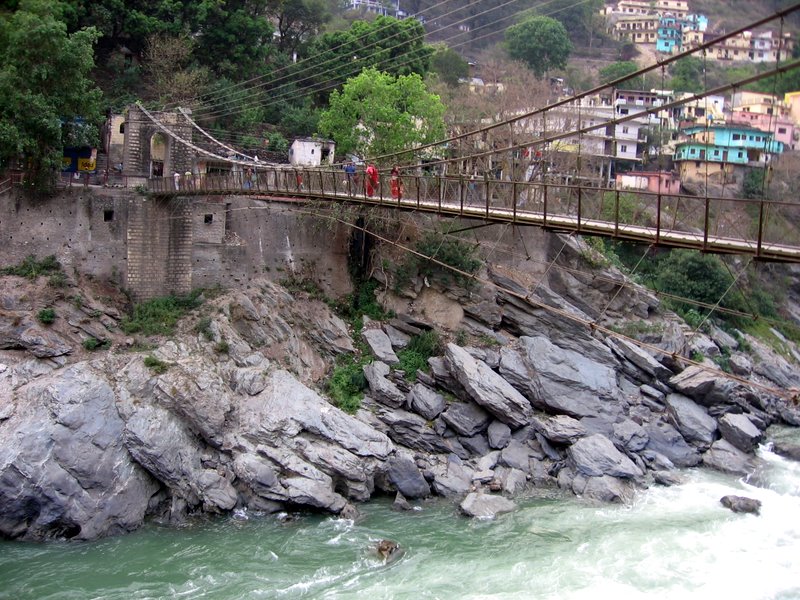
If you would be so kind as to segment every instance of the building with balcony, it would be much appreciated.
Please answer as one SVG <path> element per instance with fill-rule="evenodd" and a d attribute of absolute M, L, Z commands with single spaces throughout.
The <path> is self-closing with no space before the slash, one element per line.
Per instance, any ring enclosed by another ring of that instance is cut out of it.
<path fill-rule="evenodd" d="M 747 167 L 765 167 L 774 155 L 782 153 L 784 149 L 784 144 L 773 139 L 773 134 L 744 125 L 735 125 L 706 123 L 687 127 L 682 130 L 682 141 L 676 144 L 673 159 L 678 166 L 681 181 L 710 181 L 716 183 L 740 183 Z"/>

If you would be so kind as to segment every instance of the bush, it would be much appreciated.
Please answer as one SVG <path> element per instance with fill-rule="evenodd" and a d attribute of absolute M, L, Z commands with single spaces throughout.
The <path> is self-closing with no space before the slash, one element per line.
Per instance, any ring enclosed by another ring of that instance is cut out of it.
<path fill-rule="evenodd" d="M 221 340 L 221 341 L 217 343 L 214 347 L 215 352 L 219 354 L 228 354 L 230 349 L 229 343 L 225 340 Z"/>
<path fill-rule="evenodd" d="M 482 263 L 477 257 L 478 246 L 465 243 L 459 239 L 447 236 L 441 233 L 427 233 L 416 243 L 415 250 L 429 259 L 419 258 L 419 272 L 424 275 L 431 275 L 437 272 L 446 271 L 453 274 L 455 281 L 461 285 L 466 285 L 472 281 L 468 276 L 475 273 L 481 267 Z M 462 272 L 451 271 L 435 263 L 432 259 Z M 464 276 L 461 272 L 469 274 Z"/>
<path fill-rule="evenodd" d="M 54 254 L 39 260 L 33 255 L 29 255 L 18 265 L 0 269 L 0 274 L 5 275 L 12 275 L 34 279 L 40 276 L 47 275 L 51 275 L 61 272 L 61 266 Z"/>
<path fill-rule="evenodd" d="M 46 308 L 39 311 L 37 315 L 37 319 L 43 324 L 48 325 L 52 324 L 55 320 L 56 316 L 54 309 L 50 308 Z"/>
<path fill-rule="evenodd" d="M 169 364 L 165 362 L 160 360 L 154 356 L 150 355 L 144 358 L 144 365 L 152 371 L 157 374 L 161 374 L 165 372 L 169 368 Z"/>
<path fill-rule="evenodd" d="M 201 298 L 202 290 L 196 290 L 187 296 L 167 296 L 154 299 L 134 306 L 133 315 L 123 320 L 120 325 L 121 329 L 127 334 L 141 333 L 145 335 L 171 335 L 178 320 L 191 310 L 203 304 Z"/>
<path fill-rule="evenodd" d="M 397 353 L 400 362 L 394 368 L 404 371 L 406 375 L 406 379 L 410 381 L 416 381 L 416 374 L 418 369 L 424 372 L 429 372 L 428 358 L 442 354 L 442 345 L 438 334 L 434 331 L 427 331 L 411 338 L 408 346 Z"/>
<path fill-rule="evenodd" d="M 109 347 L 111 343 L 110 340 L 102 339 L 98 339 L 94 337 L 90 337 L 84 340 L 82 344 L 85 349 L 89 351 L 94 351 L 105 348 Z"/>
<path fill-rule="evenodd" d="M 199 334 L 203 336 L 207 341 L 212 341 L 214 338 L 213 333 L 211 329 L 211 323 L 212 321 L 210 317 L 207 316 L 200 319 L 195 326 L 195 331 Z"/>
<path fill-rule="evenodd" d="M 350 414 L 354 414 L 360 407 L 363 396 L 363 391 L 367 386 L 367 382 L 363 372 L 363 367 L 368 359 L 359 360 L 351 356 L 345 359 L 335 367 L 327 386 L 329 396 L 337 407 Z"/>

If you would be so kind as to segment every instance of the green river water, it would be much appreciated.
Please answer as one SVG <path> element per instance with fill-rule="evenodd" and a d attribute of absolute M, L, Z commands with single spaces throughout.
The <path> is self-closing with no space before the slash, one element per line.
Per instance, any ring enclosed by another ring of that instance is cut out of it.
<path fill-rule="evenodd" d="M 755 485 L 700 469 L 684 471 L 685 483 L 671 488 L 654 487 L 640 493 L 632 506 L 600 506 L 557 494 L 520 500 L 518 510 L 490 522 L 461 518 L 451 501 L 420 502 L 418 510 L 401 514 L 391 509 L 389 500 L 376 500 L 360 507 L 363 518 L 356 522 L 311 514 L 283 524 L 275 516 L 240 513 L 231 516 L 198 521 L 180 528 L 151 525 L 131 534 L 90 543 L 0 543 L 0 599 L 281 598 L 382 599 L 696 599 L 711 600 L 800 599 L 800 464 L 782 459 L 765 450 L 760 453 L 767 465 Z M 763 504 L 760 516 L 735 514 L 720 506 L 719 498 L 730 493 L 759 498 Z M 396 539 L 406 552 L 388 566 L 371 550 L 377 539 Z"/>

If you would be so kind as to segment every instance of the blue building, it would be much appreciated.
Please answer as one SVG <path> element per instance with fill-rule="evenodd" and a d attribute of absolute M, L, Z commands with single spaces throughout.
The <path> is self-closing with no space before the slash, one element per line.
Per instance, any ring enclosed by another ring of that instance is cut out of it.
<path fill-rule="evenodd" d="M 703 15 L 691 14 L 684 16 L 678 16 L 666 14 L 660 17 L 657 35 L 656 48 L 658 52 L 669 54 L 685 50 L 687 34 L 689 32 L 705 32 L 708 24 L 708 19 Z"/>
<path fill-rule="evenodd" d="M 773 134 L 743 125 L 714 124 L 710 123 L 688 127 L 681 130 L 685 140 L 677 144 L 673 158 L 679 169 L 681 181 L 701 181 L 706 179 L 718 183 L 739 182 L 748 167 L 765 167 L 774 155 L 782 153 L 784 149 L 784 143 L 773 140 Z"/>

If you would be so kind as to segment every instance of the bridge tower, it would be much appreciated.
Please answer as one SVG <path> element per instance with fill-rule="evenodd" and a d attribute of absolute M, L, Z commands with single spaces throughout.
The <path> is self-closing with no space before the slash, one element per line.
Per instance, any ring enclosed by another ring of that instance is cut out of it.
<path fill-rule="evenodd" d="M 182 174 L 192 168 L 192 154 L 189 148 L 175 140 L 151 121 L 137 105 L 130 105 L 127 110 L 127 116 L 125 122 L 125 138 L 123 150 L 123 175 L 127 177 L 128 186 L 144 185 L 150 177 L 169 177 L 175 172 Z M 174 135 L 186 140 L 192 140 L 192 125 L 179 111 L 151 113 L 159 122 Z"/>
<path fill-rule="evenodd" d="M 177 196 L 167 199 L 145 198 L 137 194 L 129 200 L 127 242 L 127 287 L 138 301 L 170 293 L 185 294 L 191 291 L 193 229 L 192 204 L 188 198 Z M 150 177 L 171 177 L 174 172 L 182 174 L 192 169 L 193 156 L 191 150 L 153 123 L 136 105 L 128 107 L 125 123 L 125 139 L 123 151 L 123 175 L 127 177 L 129 187 L 145 184 Z M 192 139 L 192 126 L 183 115 L 176 111 L 154 113 L 155 118 L 174 135 L 187 140 Z"/>

